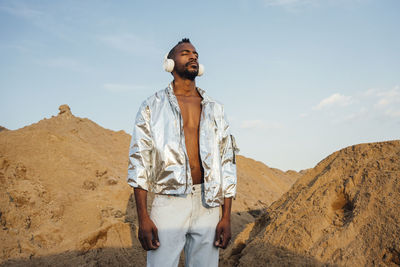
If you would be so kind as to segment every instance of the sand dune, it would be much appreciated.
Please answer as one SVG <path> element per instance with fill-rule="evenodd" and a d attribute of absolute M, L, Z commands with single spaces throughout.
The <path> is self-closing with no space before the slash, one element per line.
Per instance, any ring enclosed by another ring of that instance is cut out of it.
<path fill-rule="evenodd" d="M 334 153 L 320 162 L 316 167 L 308 171 L 294 184 L 292 188 L 266 210 L 256 222 L 247 226 L 224 255 L 223 265 L 228 266 L 341 266 L 400 266 L 400 141 L 391 141 L 351 146 Z"/>
<path fill-rule="evenodd" d="M 0 221 L 2 229 L 0 233 L 0 264 L 8 266 L 69 266 L 143 266 L 146 256 L 137 239 L 137 217 L 131 188 L 126 184 L 128 146 L 130 141 L 130 135 L 122 131 L 116 132 L 105 129 L 88 119 L 74 116 L 67 105 L 62 105 L 58 115 L 17 130 L 5 130 L 0 132 Z M 242 231 L 246 224 L 254 222 L 255 218 L 273 202 L 286 192 L 301 174 L 293 171 L 283 172 L 242 156 L 238 156 L 238 194 L 233 206 L 232 225 L 234 236 Z"/>

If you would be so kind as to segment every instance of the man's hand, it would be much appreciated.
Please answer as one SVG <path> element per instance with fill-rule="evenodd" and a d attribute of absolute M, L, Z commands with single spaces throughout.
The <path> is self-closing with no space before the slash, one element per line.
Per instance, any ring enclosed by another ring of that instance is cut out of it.
<path fill-rule="evenodd" d="M 138 237 L 140 242 L 142 246 L 146 251 L 150 250 L 154 250 L 158 248 L 160 244 L 158 236 L 158 231 L 156 226 L 152 220 L 148 217 L 145 218 L 139 222 L 139 228 Z"/>
<path fill-rule="evenodd" d="M 218 224 L 217 223 L 215 240 L 214 242 L 215 246 L 224 249 L 227 247 L 231 238 L 231 231 L 230 216 L 231 212 L 232 198 L 224 198 L 224 203 L 222 206 L 222 217 Z"/>
<path fill-rule="evenodd" d="M 142 246 L 146 251 L 153 250 L 157 249 L 160 245 L 157 228 L 153 221 L 150 218 L 147 212 L 147 191 L 139 188 L 135 188 L 134 191 L 135 198 L 138 216 L 139 224 L 139 228 L 138 237 L 140 242 Z"/>
<path fill-rule="evenodd" d="M 225 249 L 228 245 L 231 238 L 231 232 L 230 219 L 228 218 L 222 218 L 217 225 L 216 230 L 215 243 L 214 241 L 215 246 L 220 248 Z"/>

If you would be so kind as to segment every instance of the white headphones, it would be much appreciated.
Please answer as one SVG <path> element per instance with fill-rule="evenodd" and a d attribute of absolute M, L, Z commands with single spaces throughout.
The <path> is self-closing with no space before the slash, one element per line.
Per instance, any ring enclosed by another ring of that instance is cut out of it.
<path fill-rule="evenodd" d="M 170 72 L 172 72 L 174 68 L 174 60 L 168 58 L 168 52 L 164 57 L 163 67 L 165 71 Z M 200 76 L 203 75 L 204 71 L 204 66 L 203 64 L 199 64 L 198 75 L 196 76 Z"/>

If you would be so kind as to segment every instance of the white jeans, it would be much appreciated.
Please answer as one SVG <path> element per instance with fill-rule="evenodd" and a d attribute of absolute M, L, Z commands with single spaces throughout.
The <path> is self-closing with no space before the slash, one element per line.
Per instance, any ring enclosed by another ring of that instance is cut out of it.
<path fill-rule="evenodd" d="M 201 266 L 205 266 L 209 267 L 218 266 L 218 259 L 219 253 L 218 248 L 214 246 L 215 230 L 219 220 L 219 207 L 210 208 L 205 206 L 202 195 L 202 184 L 193 185 L 193 193 L 185 195 L 156 195 L 153 202 L 150 216 L 157 228 L 160 244 L 159 249 L 147 251 L 147 266 L 167 267 L 178 266 L 181 251 L 184 249 L 185 257 L 185 267 L 191 266 L 196 267 Z"/>

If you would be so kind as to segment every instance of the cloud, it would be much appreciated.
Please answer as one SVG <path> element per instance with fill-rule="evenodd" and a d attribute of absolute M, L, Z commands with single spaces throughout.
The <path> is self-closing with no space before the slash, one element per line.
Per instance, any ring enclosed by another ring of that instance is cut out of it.
<path fill-rule="evenodd" d="M 102 86 L 107 90 L 107 91 L 115 93 L 124 92 L 128 92 L 143 91 L 147 89 L 147 87 L 145 86 L 127 84 L 111 83 L 107 83 Z"/>
<path fill-rule="evenodd" d="M 332 122 L 337 124 L 347 122 L 352 122 L 370 118 L 369 110 L 364 107 L 361 107 L 359 110 L 352 113 L 347 114 L 342 117 L 337 117 L 332 120 Z"/>
<path fill-rule="evenodd" d="M 400 106 L 400 87 L 398 86 L 397 86 L 392 89 L 393 90 L 377 92 L 375 94 L 378 98 L 378 100 L 376 104 L 375 103 L 375 107 L 380 108 L 384 108 L 392 105 L 399 104 Z"/>
<path fill-rule="evenodd" d="M 375 102 L 373 106 L 376 112 L 380 112 L 385 116 L 391 118 L 400 118 L 400 86 L 395 86 L 393 89 L 385 91 L 381 90 L 377 90 L 373 92 L 375 93 L 370 95 L 373 97 Z"/>
<path fill-rule="evenodd" d="M 265 6 L 270 7 L 280 7 L 290 12 L 296 12 L 304 8 L 309 7 L 313 7 L 317 6 L 321 3 L 326 3 L 319 0 L 264 0 L 264 2 Z"/>
<path fill-rule="evenodd" d="M 135 35 L 128 33 L 123 33 L 119 34 L 98 36 L 99 40 L 109 46 L 115 49 L 132 54 L 140 55 L 144 53 L 155 53 L 159 54 L 162 52 L 157 49 L 155 45 L 152 41 L 146 40 Z"/>
<path fill-rule="evenodd" d="M 315 110 L 319 110 L 335 106 L 346 106 L 352 103 L 353 103 L 352 98 L 351 96 L 347 96 L 339 94 L 340 93 L 336 93 L 320 101 L 318 105 L 315 106 L 311 109 Z"/>
<path fill-rule="evenodd" d="M 400 109 L 398 110 L 388 109 L 390 110 L 387 110 L 385 111 L 385 115 L 389 116 L 387 117 L 400 118 Z"/>
<path fill-rule="evenodd" d="M 43 14 L 42 12 L 31 8 L 21 3 L 15 2 L 13 2 L 13 6 L 10 6 L 0 5 L 0 11 L 3 11 L 14 16 L 22 17 L 27 19 L 36 18 L 42 15 Z"/>
<path fill-rule="evenodd" d="M 284 127 L 279 123 L 273 122 L 268 122 L 268 123 L 262 120 L 256 119 L 254 120 L 245 120 L 241 122 L 240 128 L 245 129 L 280 129 Z"/>
<path fill-rule="evenodd" d="M 301 113 L 298 115 L 302 118 L 306 117 L 309 115 L 306 113 Z"/>
<path fill-rule="evenodd" d="M 10 1 L 10 4 L 0 4 L 0 13 L 4 12 L 16 17 L 26 20 L 33 26 L 40 30 L 45 32 L 46 34 L 50 34 L 64 41 L 75 44 L 79 44 L 82 40 L 77 40 L 73 38 L 76 29 L 69 26 L 69 22 L 62 16 L 57 16 L 54 12 L 50 12 L 42 5 L 41 10 L 38 10 L 35 6 L 35 8 L 30 7 L 27 3 L 34 5 L 31 3 L 37 3 L 33 1 L 25 3 L 23 3 L 20 1 Z"/>
<path fill-rule="evenodd" d="M 4 42 L 0 43 L 0 49 L 15 51 L 19 53 L 30 54 L 29 56 L 33 55 L 38 53 L 38 51 L 43 52 L 41 51 L 46 51 L 49 49 L 49 45 L 45 42 L 43 40 L 35 39 L 27 39 L 23 38 L 25 39 L 10 39 Z M 40 63 L 40 64 L 44 63 L 45 60 L 37 60 L 35 61 Z"/>
<path fill-rule="evenodd" d="M 326 113 L 324 111 L 324 116 L 328 115 L 333 123 L 356 122 L 361 120 L 366 121 L 370 120 L 391 121 L 398 120 L 400 117 L 400 86 L 396 85 L 391 89 L 387 90 L 380 88 L 371 88 L 362 92 L 359 92 L 351 96 L 347 96 L 336 93 L 320 101 L 316 106 L 312 107 L 313 111 L 317 111 L 330 108 L 330 112 Z M 332 107 L 341 107 L 351 105 L 351 107 L 344 109 L 335 109 Z"/>
<path fill-rule="evenodd" d="M 86 66 L 77 60 L 72 58 L 64 57 L 57 57 L 59 58 L 54 58 L 46 59 L 38 61 L 36 62 L 40 65 L 52 68 L 57 68 L 66 69 L 79 72 L 86 73 L 90 72 L 92 70 L 87 66 Z"/>
<path fill-rule="evenodd" d="M 371 88 L 362 93 L 363 96 L 369 97 L 375 95 L 376 95 L 376 94 L 379 90 L 375 88 Z"/>
<path fill-rule="evenodd" d="M 367 1 L 365 0 L 263 0 L 265 6 L 270 7 L 280 7 L 286 10 L 287 11 L 296 12 L 304 8 L 313 7 L 319 7 L 323 5 L 336 6 L 347 6 L 351 4 L 357 4 Z"/>
<path fill-rule="evenodd" d="M 312 0 L 265 0 L 265 4 L 268 6 L 291 6 L 296 5 L 313 2 Z"/>

